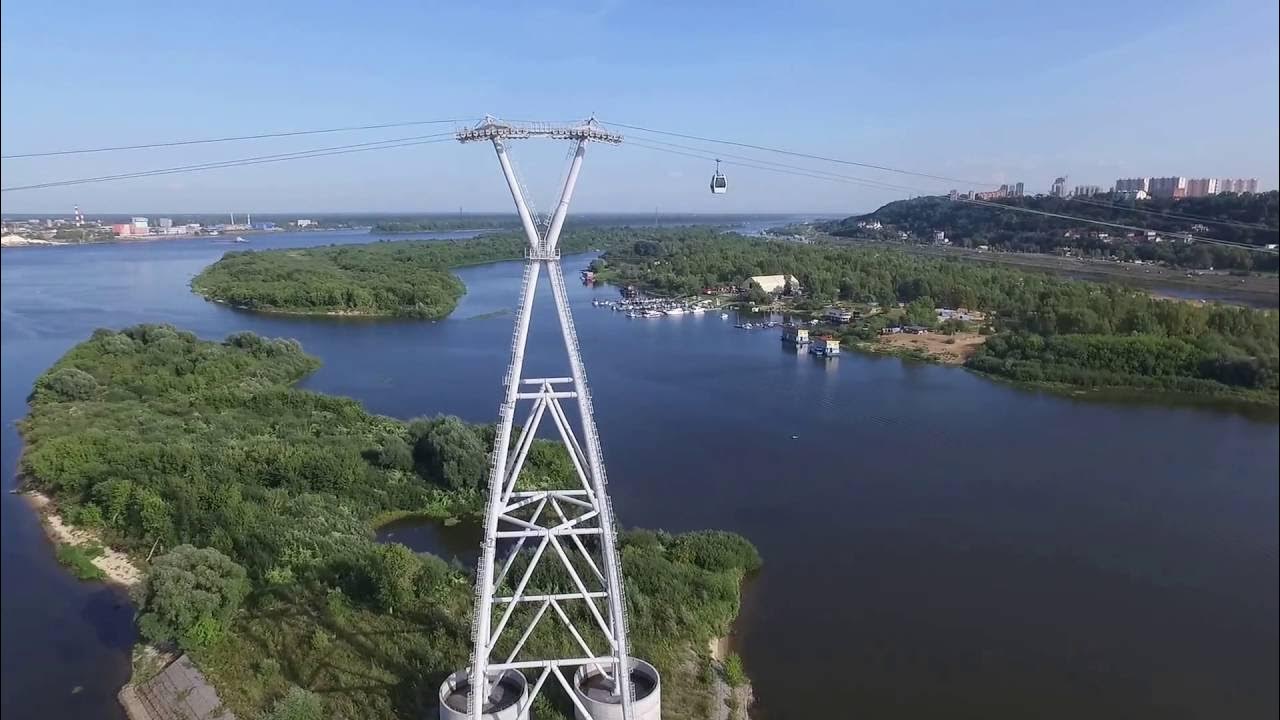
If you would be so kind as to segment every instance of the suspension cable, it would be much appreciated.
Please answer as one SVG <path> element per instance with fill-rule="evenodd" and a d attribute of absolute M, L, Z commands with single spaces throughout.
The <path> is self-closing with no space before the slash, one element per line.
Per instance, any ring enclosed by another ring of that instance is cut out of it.
<path fill-rule="evenodd" d="M 461 119 L 427 120 L 367 125 L 254 134 L 249 135 L 170 141 L 131 145 L 123 145 L 77 149 L 70 149 L 3 155 L 0 159 L 14 159 L 70 155 L 183 146 L 251 140 L 324 134 L 438 124 L 465 123 L 472 119 Z"/>

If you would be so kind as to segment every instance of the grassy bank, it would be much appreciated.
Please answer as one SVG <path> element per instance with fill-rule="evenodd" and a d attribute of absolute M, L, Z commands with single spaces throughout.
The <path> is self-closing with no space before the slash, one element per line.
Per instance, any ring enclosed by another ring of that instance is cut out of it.
<path fill-rule="evenodd" d="M 442 417 L 405 422 L 368 413 L 355 401 L 298 390 L 292 385 L 318 366 L 296 343 L 239 333 L 218 344 L 166 326 L 138 326 L 119 332 L 101 330 L 69 352 L 38 379 L 21 429 L 27 445 L 21 470 L 32 487 L 51 496 L 66 522 L 141 560 L 154 553 L 147 580 L 136 589 L 142 635 L 150 641 L 174 643 L 193 657 L 239 717 L 257 718 L 287 697 L 313 692 L 325 718 L 415 718 L 431 712 L 440 679 L 469 661 L 472 590 L 471 573 L 437 558 L 374 542 L 374 525 L 396 517 L 458 517 L 479 512 L 493 430 Z M 760 565 L 755 549 L 740 536 L 712 531 L 679 535 L 634 530 L 620 536 L 633 647 L 662 670 L 670 718 L 705 717 L 713 696 L 712 682 L 698 671 L 709 639 L 726 633 L 739 608 L 739 580 Z M 558 445 L 538 442 L 530 452 L 521 487 L 535 488 L 562 480 L 573 466 Z M 529 640 L 531 650 L 562 650 L 563 633 L 538 631 Z M 566 699 L 549 693 L 539 707 L 541 719 L 567 715 Z M 534 578 L 551 589 L 560 578 Z"/>

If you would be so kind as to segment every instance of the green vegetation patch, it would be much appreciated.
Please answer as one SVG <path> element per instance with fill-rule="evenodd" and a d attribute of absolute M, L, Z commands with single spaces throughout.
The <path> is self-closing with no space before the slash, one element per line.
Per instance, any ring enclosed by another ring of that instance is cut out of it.
<path fill-rule="evenodd" d="M 251 310 L 304 314 L 405 317 L 440 319 L 452 312 L 466 288 L 449 270 L 455 267 L 521 258 L 526 246 L 523 235 L 509 234 L 466 240 L 415 240 L 297 249 L 232 252 L 202 271 L 191 283 L 194 290 L 208 299 Z M 562 252 L 576 252 L 588 248 L 596 234 L 566 232 L 561 241 Z"/>
<path fill-rule="evenodd" d="M 1195 198 L 1154 198 L 1138 201 L 1121 201 L 1112 193 L 1081 199 L 1035 196 L 1000 199 L 999 204 L 1068 216 L 1054 217 L 930 196 L 892 202 L 867 215 L 855 216 L 822 225 L 833 235 L 869 239 L 898 240 L 900 231 L 909 233 L 915 242 L 931 242 L 934 231 L 943 230 L 950 241 L 969 248 L 987 244 L 990 248 L 1022 252 L 1052 253 L 1061 248 L 1072 248 L 1085 255 L 1160 262 L 1179 267 L 1276 272 L 1280 258 L 1275 254 L 1222 245 L 1182 242 L 1177 235 L 1185 233 L 1259 247 L 1280 242 L 1280 191 L 1242 194 L 1227 193 Z M 1148 242 L 1141 232 L 1092 224 L 1072 217 L 1151 229 L 1164 234 L 1166 242 Z M 867 221 L 878 221 L 884 226 L 875 230 L 864 226 Z"/>
<path fill-rule="evenodd" d="M 106 578 L 105 572 L 93 563 L 93 559 L 100 556 L 104 549 L 99 545 L 82 545 L 58 544 L 55 551 L 56 558 L 60 564 L 67 568 L 79 579 L 89 581 L 100 581 Z"/>
<path fill-rule="evenodd" d="M 381 518 L 414 515 L 437 518 L 475 516 L 481 508 L 493 430 L 445 417 L 401 421 L 367 413 L 357 402 L 296 389 L 293 384 L 319 365 L 295 343 L 240 332 L 219 344 L 167 326 L 143 325 L 119 331 L 101 330 L 69 352 L 37 380 L 28 417 L 20 424 L 27 446 L 21 469 L 31 484 L 54 497 L 68 522 L 94 526 L 105 540 L 141 558 L 156 549 L 147 578 L 136 591 L 141 631 L 149 639 L 174 643 L 190 654 L 240 717 L 413 718 L 431 715 L 442 678 L 470 661 L 473 580 L 468 570 L 399 545 L 375 543 L 372 523 Z M 633 651 L 660 667 L 673 718 L 707 717 L 711 695 L 709 682 L 693 669 L 709 639 L 726 633 L 739 608 L 741 578 L 761 564 L 754 548 L 740 536 L 715 531 L 683 535 L 634 530 L 620 537 Z M 529 453 L 522 488 L 563 482 L 573 471 L 569 457 L 558 444 L 538 440 Z M 564 569 L 547 563 L 529 581 L 529 593 L 566 592 L 572 583 Z M 528 639 L 530 650 L 573 652 L 575 642 L 548 622 Z M 540 718 L 571 717 L 569 701 L 552 692 L 538 705 Z M 72 552 L 66 562 L 93 567 Z M 593 623 L 579 606 L 581 627 Z"/>
<path fill-rule="evenodd" d="M 860 305 L 868 312 L 855 323 L 832 329 L 851 342 L 874 340 L 883 327 L 900 322 L 936 326 L 935 306 L 983 311 L 995 332 L 968 362 L 969 368 L 1015 380 L 1092 388 L 1135 388 L 1229 397 L 1266 405 L 1280 405 L 1280 312 L 1162 300 L 1120 286 L 1063 279 L 1001 267 L 980 266 L 947 259 L 929 259 L 893 250 L 781 242 L 692 230 L 613 247 L 596 262 L 598 278 L 615 283 L 631 283 L 663 294 L 693 295 L 705 288 L 740 283 L 752 275 L 795 274 L 805 293 L 791 307 L 816 312 L 834 302 Z M 939 330 L 955 331 L 957 323 L 944 324 Z"/>

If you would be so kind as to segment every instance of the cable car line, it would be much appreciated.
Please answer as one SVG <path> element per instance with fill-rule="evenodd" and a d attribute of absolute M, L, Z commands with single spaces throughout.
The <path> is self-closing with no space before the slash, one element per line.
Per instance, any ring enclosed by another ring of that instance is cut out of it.
<path fill-rule="evenodd" d="M 886 184 L 867 179 L 841 175 L 819 170 L 780 164 L 770 161 L 758 160 L 754 162 L 740 162 L 721 160 L 722 164 L 732 166 L 749 168 L 795 176 L 869 187 L 877 189 L 904 190 L 923 195 L 932 194 L 927 191 L 916 188 Z M 703 160 L 715 160 L 706 150 L 699 154 L 650 145 L 630 138 L 622 147 L 633 146 Z"/>
<path fill-rule="evenodd" d="M 272 138 L 290 137 L 345 132 L 439 124 L 472 122 L 474 118 L 414 121 L 368 125 L 290 131 L 201 139 L 193 139 L 129 145 L 122 145 L 91 148 L 48 151 L 3 155 L 0 159 L 12 159 L 57 156 L 183 146 Z"/>
<path fill-rule="evenodd" d="M 1182 220 L 1254 230 L 1277 232 L 1280 228 L 1261 224 L 1217 219 L 1185 214 L 1172 213 L 1126 206 L 1119 204 L 1095 201 L 1077 197 L 1072 197 L 1070 201 L 1105 208 L 1132 212 L 1175 220 Z"/>
<path fill-rule="evenodd" d="M 1193 241 L 1220 245 L 1273 254 L 1278 254 L 1277 250 L 1255 245 L 1204 237 L 1188 233 L 1160 231 L 1144 227 L 1091 219 L 1011 205 L 978 200 L 972 200 L 961 197 L 956 201 L 1005 210 L 1021 212 L 1076 221 L 1084 223 L 1142 232 L 1163 232 L 1168 235 L 1175 235 L 1189 239 Z"/>
<path fill-rule="evenodd" d="M 874 179 L 841 174 L 815 168 L 793 165 L 736 154 L 724 153 L 714 150 L 650 139 L 646 138 L 646 142 L 673 148 L 682 149 L 714 155 L 718 153 L 720 157 L 734 158 L 759 164 L 770 165 L 788 169 L 828 176 L 835 178 L 860 182 L 876 187 L 906 191 L 914 194 L 927 195 L 936 193 L 916 187 L 896 184 Z M 636 140 L 632 139 L 627 142 L 635 144 Z M 726 160 L 725 164 L 734 164 Z"/>
<path fill-rule="evenodd" d="M 454 133 L 450 132 L 328 147 L 287 153 L 248 157 L 238 159 L 93 177 L 62 180 L 26 185 L 0 188 L 0 192 L 5 192 L 48 188 L 154 176 L 186 173 L 214 169 L 281 162 L 293 160 L 430 144 L 451 141 Z"/>
<path fill-rule="evenodd" d="M 958 201 L 1000 209 L 1061 218 L 1088 224 L 1092 224 L 1143 232 L 1161 232 L 1150 228 L 1096 220 L 1059 213 L 1054 213 L 998 203 L 958 198 Z M 827 173 L 822 175 L 747 163 L 731 163 L 723 161 L 727 164 L 834 182 L 840 182 L 849 184 L 878 186 L 872 181 Z M 1278 251 L 1259 246 L 1181 233 L 1177 233 L 1181 237 L 1189 237 L 1192 241 L 1273 254 Z M 707 155 L 701 155 L 649 145 L 630 139 L 626 144 L 702 160 L 715 159 Z M 884 189 L 900 189 L 901 186 L 890 186 Z M 913 188 L 907 188 L 926 194 L 930 193 Z"/>
<path fill-rule="evenodd" d="M 945 182 L 984 187 L 994 186 L 994 183 L 961 179 L 869 163 L 817 155 L 784 149 L 734 141 L 711 138 L 682 133 L 654 129 L 614 121 L 600 120 L 605 124 L 639 131 L 688 139 L 740 147 L 841 164 L 849 165 L 925 178 Z"/>

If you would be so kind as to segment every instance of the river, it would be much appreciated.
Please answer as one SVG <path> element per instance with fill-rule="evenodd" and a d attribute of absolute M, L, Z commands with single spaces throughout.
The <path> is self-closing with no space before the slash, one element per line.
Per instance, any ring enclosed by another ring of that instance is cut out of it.
<path fill-rule="evenodd" d="M 755 683 L 759 718 L 822 717 L 1274 717 L 1277 713 L 1279 425 L 1219 409 L 1076 400 L 988 381 L 962 370 L 850 353 L 828 362 L 784 350 L 775 331 L 739 331 L 716 314 L 633 321 L 589 303 L 617 292 L 570 283 L 570 295 L 594 396 L 616 510 L 623 525 L 671 529 L 722 528 L 743 533 L 759 547 L 766 566 L 749 584 L 734 640 Z M 258 316 L 203 301 L 188 291 L 189 278 L 233 246 L 186 239 L 127 245 L 5 249 L 2 262 L 3 473 L 12 487 L 21 446 L 15 427 L 35 377 L 96 327 L 166 321 L 213 339 L 241 329 L 297 338 L 325 363 L 303 386 L 357 398 L 373 411 L 401 417 L 448 412 L 479 423 L 495 420 L 520 270 L 516 262 L 461 269 L 468 292 L 451 318 L 438 323 Z M 75 581 L 56 565 L 34 515 L 20 498 L 5 493 L 3 501 L 3 622 L 0 712 L 6 718 L 121 717 L 113 696 L 127 676 L 132 611 L 115 590 Z M 550 298 L 540 297 L 531 334 L 530 373 L 563 373 Z M 290 247 L 371 239 L 355 233 L 283 233 L 254 237 L 251 247 Z M 584 265 L 587 258 L 567 258 L 567 271 Z"/>

